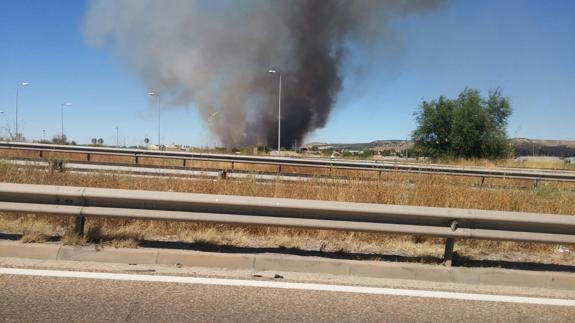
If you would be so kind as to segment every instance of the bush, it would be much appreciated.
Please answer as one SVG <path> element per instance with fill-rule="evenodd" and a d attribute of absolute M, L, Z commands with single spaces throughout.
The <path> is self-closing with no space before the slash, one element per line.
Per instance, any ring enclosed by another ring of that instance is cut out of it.
<path fill-rule="evenodd" d="M 423 101 L 415 115 L 418 127 L 411 135 L 417 149 L 427 156 L 437 158 L 486 158 L 493 159 L 505 157 L 510 153 L 510 146 L 506 134 L 507 121 L 512 112 L 508 98 L 502 97 L 500 90 L 490 91 L 488 99 L 483 99 L 477 90 L 466 89 L 455 99 L 448 99 L 442 96 L 431 102 Z"/>

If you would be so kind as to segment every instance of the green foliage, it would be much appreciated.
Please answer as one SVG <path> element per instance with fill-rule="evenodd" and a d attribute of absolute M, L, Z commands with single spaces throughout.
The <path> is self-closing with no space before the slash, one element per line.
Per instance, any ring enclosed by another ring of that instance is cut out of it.
<path fill-rule="evenodd" d="M 261 146 L 257 146 L 257 151 L 265 154 L 269 153 L 270 151 L 269 147 L 265 146 L 263 146 L 259 145 Z"/>
<path fill-rule="evenodd" d="M 66 145 L 76 145 L 76 142 L 74 141 L 69 142 L 67 137 L 64 133 L 64 135 L 57 135 L 52 138 L 51 142 L 55 144 Z"/>
<path fill-rule="evenodd" d="M 483 99 L 477 90 L 466 89 L 455 99 L 448 99 L 442 96 L 431 102 L 423 101 L 415 115 L 418 126 L 412 134 L 416 149 L 420 151 L 426 156 L 438 158 L 453 158 L 457 157 L 472 158 L 485 158 L 494 159 L 508 156 L 510 146 L 506 134 L 507 121 L 512 112 L 508 97 L 501 97 L 501 90 L 490 91 L 488 99 Z"/>
<path fill-rule="evenodd" d="M 366 158 L 364 159 L 371 158 L 374 154 L 374 152 L 372 150 L 368 149 L 365 149 L 359 154 L 360 158 Z"/>
<path fill-rule="evenodd" d="M 347 158 L 353 157 L 354 154 L 352 152 L 348 151 L 343 151 L 341 156 Z"/>
<path fill-rule="evenodd" d="M 321 150 L 321 155 L 326 156 L 331 156 L 333 153 L 333 149 L 323 149 L 325 150 Z"/>

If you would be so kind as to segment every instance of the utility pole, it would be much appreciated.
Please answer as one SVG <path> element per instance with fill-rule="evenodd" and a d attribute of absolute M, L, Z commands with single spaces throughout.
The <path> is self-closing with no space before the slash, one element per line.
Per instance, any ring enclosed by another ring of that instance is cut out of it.
<path fill-rule="evenodd" d="M 281 151 L 281 100 L 282 94 L 281 96 L 282 84 L 282 74 L 278 72 L 278 71 L 274 69 L 271 69 L 267 72 L 274 74 L 276 73 L 279 74 L 279 80 L 278 101 L 278 143 L 277 147 L 278 151 L 278 156 L 280 155 Z"/>
<path fill-rule="evenodd" d="M 408 156 L 409 143 L 409 139 L 407 137 L 406 142 L 406 159 L 407 161 L 409 157 Z"/>
<path fill-rule="evenodd" d="M 148 94 L 149 95 L 153 97 L 157 97 L 158 115 L 158 149 L 161 149 L 161 118 L 160 120 L 161 114 L 160 96 L 157 92 L 153 91 L 149 91 Z"/>
<path fill-rule="evenodd" d="M 18 125 L 18 121 L 19 93 L 19 88 L 22 87 L 28 86 L 31 84 L 27 82 L 22 82 L 17 84 L 16 93 L 16 98 L 15 117 L 15 141 L 19 141 L 20 136 L 19 135 Z"/>

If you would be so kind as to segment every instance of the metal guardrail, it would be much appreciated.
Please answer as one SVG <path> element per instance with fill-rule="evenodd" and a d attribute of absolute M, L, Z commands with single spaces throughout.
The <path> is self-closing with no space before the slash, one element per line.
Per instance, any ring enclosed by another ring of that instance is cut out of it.
<path fill-rule="evenodd" d="M 434 173 L 458 176 L 469 176 L 487 178 L 491 177 L 513 179 L 523 179 L 539 181 L 560 181 L 575 182 L 575 172 L 541 171 L 479 168 L 432 165 L 423 165 L 391 163 L 381 163 L 350 161 L 319 160 L 300 158 L 257 156 L 251 156 L 220 154 L 213 154 L 167 151 L 157 151 L 103 147 L 77 146 L 12 142 L 0 142 L 0 149 L 13 149 L 39 151 L 41 157 L 44 152 L 73 153 L 87 154 L 86 160 L 89 161 L 91 155 L 108 155 L 133 157 L 137 165 L 139 157 L 157 158 L 178 159 L 183 161 L 183 167 L 186 167 L 186 160 L 196 160 L 233 163 L 241 163 L 275 165 L 279 166 L 281 173 L 281 166 L 293 166 L 356 170 L 361 171 L 395 171 L 413 173 Z"/>
<path fill-rule="evenodd" d="M 479 239 L 545 243 L 575 244 L 575 216 L 495 211 L 407 206 L 291 199 L 147 191 L 0 183 L 0 211 L 76 216 L 76 233 L 83 234 L 85 217 L 112 217 L 126 219 L 205 222 L 231 224 L 293 227 L 303 228 L 434 236 L 446 238 L 445 258 L 449 263 L 452 257 L 455 239 Z"/>

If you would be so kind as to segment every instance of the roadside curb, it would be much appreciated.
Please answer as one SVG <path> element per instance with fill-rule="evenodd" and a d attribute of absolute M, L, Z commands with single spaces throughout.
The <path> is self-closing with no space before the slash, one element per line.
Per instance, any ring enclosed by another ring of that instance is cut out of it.
<path fill-rule="evenodd" d="M 33 259 L 102 262 L 107 263 L 175 265 L 193 267 L 204 267 L 261 271 L 274 271 L 315 273 L 393 279 L 420 280 L 437 282 L 526 287 L 571 290 L 575 290 L 575 274 L 560 272 L 540 272 L 490 268 L 472 268 L 450 267 L 424 264 L 345 260 L 291 255 L 267 254 L 236 254 L 148 248 L 126 249 L 107 247 L 101 248 L 96 245 L 88 246 L 65 246 L 55 243 L 34 243 L 26 244 L 16 241 L 0 241 L 0 257 L 29 258 Z"/>

